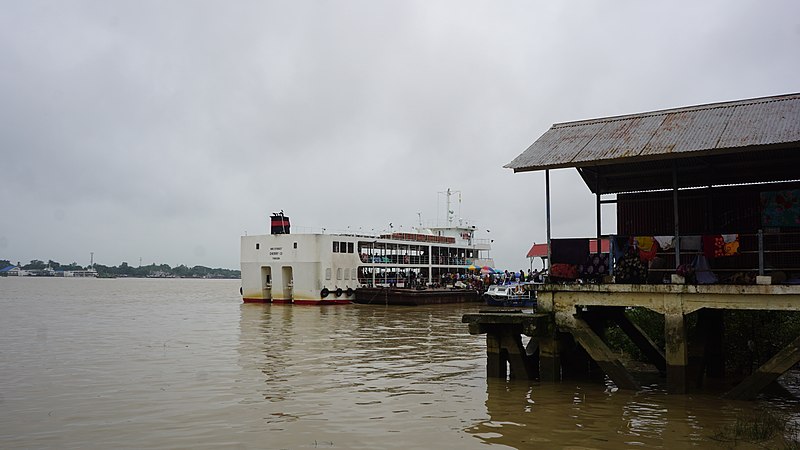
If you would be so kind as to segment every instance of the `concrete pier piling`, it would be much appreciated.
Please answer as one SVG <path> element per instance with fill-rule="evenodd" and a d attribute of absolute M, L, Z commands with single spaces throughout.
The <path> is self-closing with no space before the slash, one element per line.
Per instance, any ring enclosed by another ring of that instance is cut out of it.
<path fill-rule="evenodd" d="M 670 285 L 543 285 L 538 291 L 538 306 L 536 312 L 508 311 L 488 311 L 464 315 L 462 321 L 469 324 L 470 334 L 486 334 L 487 350 L 487 377 L 525 377 L 546 382 L 557 382 L 582 370 L 588 374 L 598 367 L 620 389 L 638 390 L 640 385 L 603 339 L 607 326 L 616 324 L 665 378 L 668 393 L 681 394 L 703 386 L 707 378 L 721 379 L 725 376 L 723 311 L 730 310 L 796 311 L 800 302 L 800 289 L 796 286 Z M 746 399 L 754 397 L 800 360 L 800 337 L 799 337 L 724 396 L 731 398 Z M 664 349 L 659 348 L 651 337 L 626 316 L 626 308 L 646 308 L 664 316 Z M 695 315 L 697 322 L 691 337 L 688 332 L 687 317 Z M 523 345 L 522 335 L 530 338 L 527 346 Z"/>

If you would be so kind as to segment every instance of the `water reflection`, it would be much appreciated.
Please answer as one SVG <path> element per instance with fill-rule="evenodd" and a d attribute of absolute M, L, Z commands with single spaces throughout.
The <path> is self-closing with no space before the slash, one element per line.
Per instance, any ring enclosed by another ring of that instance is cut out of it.
<path fill-rule="evenodd" d="M 403 308 L 369 305 L 318 307 L 243 304 L 240 311 L 239 362 L 250 392 L 242 392 L 243 401 L 256 406 L 265 430 L 282 432 L 276 446 L 294 447 L 315 442 L 328 442 L 339 448 L 409 448 L 476 448 L 489 445 L 505 448 L 609 448 L 632 447 L 663 448 L 731 448 L 733 444 L 714 439 L 715 434 L 741 417 L 762 407 L 779 408 L 799 418 L 796 401 L 732 402 L 713 396 L 668 396 L 661 385 L 651 383 L 638 393 L 612 389 L 610 384 L 587 382 L 540 383 L 523 380 L 486 379 L 484 336 L 470 336 L 460 318 L 470 307 L 445 307 Z"/>
<path fill-rule="evenodd" d="M 442 448 L 464 448 L 464 442 L 447 439 L 441 434 L 442 427 L 456 433 L 480 414 L 484 387 L 483 339 L 469 335 L 460 320 L 464 310 L 452 307 L 396 308 L 365 305 L 318 307 L 246 304 L 241 306 L 239 363 L 248 372 L 258 371 L 262 380 L 259 389 L 260 396 L 271 404 L 265 410 L 265 420 L 273 429 L 303 434 L 317 429 L 315 439 L 332 441 L 345 448 L 392 434 L 391 442 L 381 442 L 379 447 L 427 447 L 431 442 Z"/>
<path fill-rule="evenodd" d="M 692 395 L 667 395 L 663 389 L 657 386 L 646 387 L 640 392 L 611 391 L 601 384 L 539 383 L 522 380 L 488 379 L 485 404 L 489 419 L 475 424 L 465 430 L 485 443 L 521 448 L 540 446 L 544 448 L 617 448 L 628 446 L 654 448 L 755 448 L 752 443 L 721 440 L 717 434 L 740 419 L 751 416 L 764 407 L 774 410 L 776 405 L 796 418 L 799 412 L 796 401 L 792 400 L 749 402 L 727 401 L 714 396 Z M 771 441 L 759 443 L 758 448 L 784 447 L 781 436 L 775 436 Z"/>

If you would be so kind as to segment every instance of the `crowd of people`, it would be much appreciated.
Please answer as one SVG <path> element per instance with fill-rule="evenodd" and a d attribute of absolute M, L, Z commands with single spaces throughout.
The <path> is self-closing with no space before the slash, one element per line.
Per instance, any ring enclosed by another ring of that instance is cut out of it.
<path fill-rule="evenodd" d="M 433 287 L 445 287 L 452 286 L 458 288 L 462 288 L 473 289 L 483 293 L 492 285 L 504 285 L 528 282 L 543 282 L 543 272 L 529 269 L 527 272 L 521 270 L 517 272 L 501 271 L 497 271 L 493 273 L 444 273 L 434 282 Z"/>

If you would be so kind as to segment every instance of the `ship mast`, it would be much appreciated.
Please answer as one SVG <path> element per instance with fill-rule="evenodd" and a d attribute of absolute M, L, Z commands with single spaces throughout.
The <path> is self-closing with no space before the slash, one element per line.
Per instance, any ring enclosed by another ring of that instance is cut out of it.
<path fill-rule="evenodd" d="M 459 225 L 460 227 L 461 223 L 460 211 L 461 207 L 461 191 L 454 191 L 449 188 L 444 193 L 446 196 L 446 217 L 447 227 L 452 227 L 455 211 L 451 209 L 451 195 L 458 193 Z"/>

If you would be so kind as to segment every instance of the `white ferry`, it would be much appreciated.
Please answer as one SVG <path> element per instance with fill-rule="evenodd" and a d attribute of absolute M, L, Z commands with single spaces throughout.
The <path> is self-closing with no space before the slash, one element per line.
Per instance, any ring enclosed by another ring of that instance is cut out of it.
<path fill-rule="evenodd" d="M 395 232 L 374 236 L 346 233 L 319 233 L 290 234 L 290 219 L 281 212 L 271 215 L 271 234 L 241 236 L 241 293 L 244 302 L 262 302 L 308 304 L 330 304 L 351 303 L 355 298 L 355 290 L 362 287 L 405 287 L 424 286 L 439 279 L 444 273 L 466 273 L 477 268 L 494 265 L 490 255 L 490 240 L 475 238 L 476 226 L 450 224 L 440 227 L 416 228 L 413 233 Z"/>

